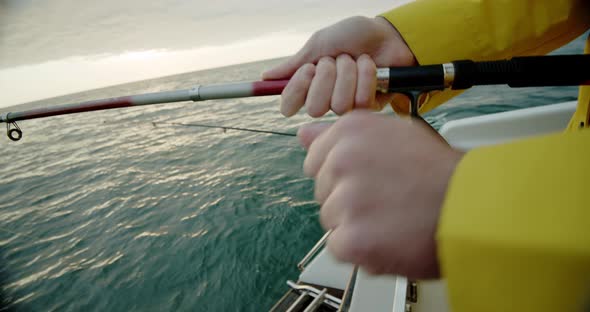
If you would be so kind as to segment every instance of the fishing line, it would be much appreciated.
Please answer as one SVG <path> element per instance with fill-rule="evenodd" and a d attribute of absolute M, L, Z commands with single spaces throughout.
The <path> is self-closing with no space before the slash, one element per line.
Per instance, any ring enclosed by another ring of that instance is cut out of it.
<path fill-rule="evenodd" d="M 282 132 L 269 130 L 246 128 L 228 126 L 191 123 L 167 122 L 152 122 L 152 126 L 156 127 L 159 125 L 166 125 L 186 127 L 198 127 L 205 128 L 222 129 L 224 133 L 228 130 L 240 131 L 247 132 L 268 134 L 286 136 L 294 137 L 298 135 L 292 133 Z"/>

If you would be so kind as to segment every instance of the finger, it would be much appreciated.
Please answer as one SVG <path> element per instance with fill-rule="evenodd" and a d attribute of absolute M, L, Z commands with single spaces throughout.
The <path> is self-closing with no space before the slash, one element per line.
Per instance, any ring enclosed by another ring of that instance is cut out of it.
<path fill-rule="evenodd" d="M 395 94 L 391 93 L 382 94 L 382 93 L 377 92 L 375 99 L 375 101 L 374 108 L 379 111 L 380 111 L 386 106 L 394 100 Z"/>
<path fill-rule="evenodd" d="M 316 67 L 316 72 L 310 86 L 305 104 L 308 114 L 313 117 L 320 117 L 329 111 L 331 99 L 336 78 L 336 65 L 334 59 L 330 57 L 323 57 L 318 63 Z"/>
<path fill-rule="evenodd" d="M 354 226 L 351 226 L 347 224 L 342 224 L 335 228 L 334 228 L 328 239 L 326 246 L 330 252 L 338 261 L 359 264 L 360 257 L 362 253 L 362 243 Z"/>
<path fill-rule="evenodd" d="M 331 123 L 311 123 L 303 126 L 298 129 L 297 135 L 301 144 L 305 149 L 309 149 L 309 148 L 312 143 L 320 134 L 328 129 L 331 125 Z"/>
<path fill-rule="evenodd" d="M 280 109 L 282 114 L 287 117 L 289 117 L 297 113 L 304 104 L 312 81 L 315 74 L 315 65 L 311 64 L 305 64 L 297 70 L 295 74 L 291 79 L 281 94 L 281 105 Z"/>
<path fill-rule="evenodd" d="M 315 178 L 315 199 L 321 204 L 329 197 L 335 185 L 349 173 L 354 167 L 354 160 L 359 158 L 358 156 L 360 149 L 357 141 L 341 140 L 329 151 Z"/>
<path fill-rule="evenodd" d="M 363 108 L 368 109 L 373 107 L 375 99 L 376 89 L 376 66 L 372 58 L 365 54 L 362 54 L 357 61 L 357 68 L 358 74 L 355 101 L 355 108 Z"/>
<path fill-rule="evenodd" d="M 297 70 L 300 65 L 301 61 L 296 55 L 292 56 L 284 62 L 262 73 L 262 80 L 272 80 L 287 79 L 291 77 Z"/>
<path fill-rule="evenodd" d="M 371 125 L 374 120 L 373 115 L 366 111 L 359 110 L 348 113 L 341 118 L 328 129 L 319 135 L 312 143 L 309 147 L 307 156 L 304 162 L 304 173 L 308 176 L 315 177 L 322 166 L 328 154 L 342 137 L 357 132 L 359 132 Z M 345 148 L 349 148 L 351 146 L 345 146 Z"/>
<path fill-rule="evenodd" d="M 389 271 L 388 268 L 384 267 L 386 266 L 365 265 L 364 264 L 363 269 L 369 276 L 376 276 L 383 275 L 390 272 Z"/>
<path fill-rule="evenodd" d="M 304 172 L 307 176 L 311 177 L 315 177 L 320 169 L 327 155 L 332 148 L 336 143 L 339 137 L 338 133 L 334 131 L 335 127 L 331 126 L 330 128 L 320 134 L 311 144 L 308 149 L 308 152 L 303 165 Z"/>
<path fill-rule="evenodd" d="M 332 111 L 339 115 L 342 115 L 349 111 L 353 108 L 357 82 L 357 67 L 355 61 L 347 54 L 340 54 L 336 60 L 336 80 L 332 96 L 331 107 Z"/>
<path fill-rule="evenodd" d="M 293 76 L 293 74 L 297 71 L 299 67 L 306 63 L 314 63 L 311 61 L 306 61 L 305 56 L 307 52 L 307 48 L 305 45 L 298 53 L 290 57 L 285 61 L 274 67 L 262 73 L 262 80 L 270 80 L 287 79 Z"/>
<path fill-rule="evenodd" d="M 324 229 L 328 230 L 338 227 L 344 220 L 346 215 L 352 210 L 355 205 L 359 205 L 359 188 L 354 184 L 352 180 L 348 179 L 337 182 L 333 187 L 333 191 L 329 195 L 323 203 L 320 210 L 320 222 Z"/>
<path fill-rule="evenodd" d="M 317 47 L 321 42 L 319 32 L 315 32 L 302 48 L 294 55 L 290 57 L 284 62 L 269 70 L 265 71 L 262 75 L 262 80 L 268 80 L 289 79 L 304 63 L 315 63 L 319 60 L 319 55 L 316 51 L 318 50 Z"/>

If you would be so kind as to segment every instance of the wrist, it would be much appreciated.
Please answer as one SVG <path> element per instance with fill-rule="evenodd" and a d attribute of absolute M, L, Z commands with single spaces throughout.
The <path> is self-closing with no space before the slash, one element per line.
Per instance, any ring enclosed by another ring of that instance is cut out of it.
<path fill-rule="evenodd" d="M 373 19 L 378 28 L 385 34 L 383 39 L 385 42 L 384 48 L 390 49 L 394 49 L 398 50 L 398 57 L 402 59 L 406 59 L 405 63 L 410 65 L 408 66 L 415 66 L 419 65 L 415 56 L 406 42 L 402 35 L 395 26 L 394 24 L 384 17 L 378 16 Z"/>

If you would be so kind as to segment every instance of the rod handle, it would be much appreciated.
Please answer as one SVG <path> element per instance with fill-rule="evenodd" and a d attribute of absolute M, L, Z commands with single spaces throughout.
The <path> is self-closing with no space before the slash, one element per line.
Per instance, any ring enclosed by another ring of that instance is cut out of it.
<path fill-rule="evenodd" d="M 478 62 L 467 60 L 455 61 L 453 63 L 455 71 L 455 78 L 451 88 L 457 90 L 469 88 L 475 85 L 483 85 L 506 84 L 513 87 L 558 86 L 585 85 L 590 84 L 590 55 L 558 55 L 556 56 L 546 56 L 516 57 L 509 60 Z"/>
<path fill-rule="evenodd" d="M 378 85 L 379 83 L 380 75 L 379 70 L 384 70 L 388 72 L 383 77 L 388 83 L 387 87 L 385 91 L 391 93 L 416 91 L 419 90 L 425 90 L 444 89 L 445 79 L 444 69 L 442 65 L 425 65 L 423 66 L 393 67 L 378 70 Z"/>

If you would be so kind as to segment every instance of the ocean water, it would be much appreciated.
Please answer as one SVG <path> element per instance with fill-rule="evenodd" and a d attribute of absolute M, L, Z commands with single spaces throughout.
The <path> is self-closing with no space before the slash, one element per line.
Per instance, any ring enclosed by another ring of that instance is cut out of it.
<path fill-rule="evenodd" d="M 278 112 L 278 97 L 257 98 L 172 104 L 89 113 L 20 122 L 25 138 L 16 144 L 1 136 L 0 171 L 0 271 L 5 305 L 17 311 L 266 311 L 287 289 L 285 280 L 297 278 L 296 264 L 322 234 L 318 221 L 318 206 L 313 199 L 313 181 L 304 177 L 301 168 L 305 153 L 293 137 L 210 129 L 163 126 L 154 127 L 152 122 L 182 122 L 273 130 L 295 133 L 299 126 L 312 120 L 302 113 L 286 120 Z M 480 87 L 469 91 L 425 116 L 436 128 L 453 119 L 573 100 L 577 94 L 576 88 L 536 88 L 516 90 L 503 87 Z M 129 94 L 190 87 L 197 84 L 258 79 L 260 72 L 274 64 L 276 60 L 179 75 L 96 90 L 40 102 L 34 105 L 48 105 Z M 579 53 L 584 41 L 579 39 L 558 53 Z"/>

